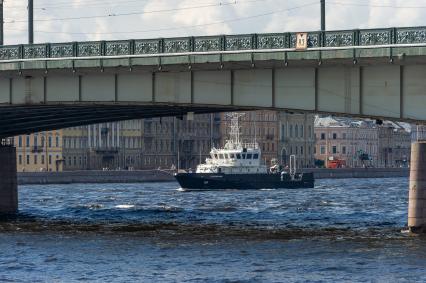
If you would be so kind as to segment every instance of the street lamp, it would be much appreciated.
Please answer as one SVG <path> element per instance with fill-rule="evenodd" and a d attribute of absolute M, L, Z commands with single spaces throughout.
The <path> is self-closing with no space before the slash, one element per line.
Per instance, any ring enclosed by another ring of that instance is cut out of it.
<path fill-rule="evenodd" d="M 0 0 L 0 46 L 4 45 L 4 22 L 3 9 L 3 5 L 4 1 L 2 0 Z"/>
<path fill-rule="evenodd" d="M 33 4 L 33 0 L 28 0 L 28 38 L 29 44 L 33 44 L 34 42 L 34 37 L 33 20 L 33 11 L 34 13 Z"/>
<path fill-rule="evenodd" d="M 321 31 L 325 31 L 326 27 L 325 14 L 325 0 L 321 0 Z"/>

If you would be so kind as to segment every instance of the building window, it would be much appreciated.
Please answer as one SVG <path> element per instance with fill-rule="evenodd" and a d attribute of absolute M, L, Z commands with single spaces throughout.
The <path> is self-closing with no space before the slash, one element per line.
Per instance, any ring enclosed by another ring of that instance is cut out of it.
<path fill-rule="evenodd" d="M 304 152 L 303 145 L 302 147 L 301 145 L 300 152 L 303 156 Z"/>
<path fill-rule="evenodd" d="M 26 147 L 29 147 L 30 145 L 30 136 L 27 135 L 26 138 Z"/>
<path fill-rule="evenodd" d="M 38 139 L 37 135 L 34 135 L 33 139 L 34 141 L 33 145 L 35 146 L 33 147 L 37 147 L 38 145 Z"/>
<path fill-rule="evenodd" d="M 18 141 L 19 147 L 22 147 L 22 136 L 19 136 Z"/>
<path fill-rule="evenodd" d="M 304 136 L 304 127 L 305 126 L 301 125 L 301 131 L 300 129 L 301 133 L 300 132 L 302 139 Z"/>
<path fill-rule="evenodd" d="M 59 136 L 56 136 L 56 147 L 59 147 Z"/>
<path fill-rule="evenodd" d="M 45 162 L 45 156 L 43 155 L 41 155 L 41 164 L 43 164 L 44 166 Z"/>
<path fill-rule="evenodd" d="M 26 158 L 26 164 L 29 165 L 30 163 L 30 155 L 27 155 Z"/>
<path fill-rule="evenodd" d="M 48 162 L 50 166 L 52 163 L 52 157 L 50 154 L 48 160 L 49 158 Z"/>
<path fill-rule="evenodd" d="M 325 133 L 321 133 L 321 140 L 325 140 L 326 138 L 326 134 Z"/>
<path fill-rule="evenodd" d="M 34 155 L 34 163 L 35 165 L 38 164 L 38 156 L 36 155 Z"/>
<path fill-rule="evenodd" d="M 49 136 L 48 141 L 48 147 L 51 148 L 52 146 L 52 138 L 53 137 Z"/>
<path fill-rule="evenodd" d="M 333 133 L 333 134 L 332 136 L 335 141 L 337 138 L 337 133 Z"/>
<path fill-rule="evenodd" d="M 22 165 L 22 155 L 19 155 L 18 158 L 19 165 Z"/>
<path fill-rule="evenodd" d="M 346 146 L 343 146 L 342 149 L 342 154 L 346 154 Z"/>
<path fill-rule="evenodd" d="M 325 148 L 326 147 L 322 146 L 320 148 L 320 154 L 325 154 Z"/>
<path fill-rule="evenodd" d="M 345 133 L 342 134 L 343 139 L 346 139 L 347 138 L 347 134 Z"/>
<path fill-rule="evenodd" d="M 337 146 L 333 146 L 332 148 L 332 152 L 333 154 L 337 154 Z"/>
<path fill-rule="evenodd" d="M 298 138 L 299 136 L 299 130 L 298 132 L 299 129 L 297 124 L 295 127 L 295 137 Z"/>

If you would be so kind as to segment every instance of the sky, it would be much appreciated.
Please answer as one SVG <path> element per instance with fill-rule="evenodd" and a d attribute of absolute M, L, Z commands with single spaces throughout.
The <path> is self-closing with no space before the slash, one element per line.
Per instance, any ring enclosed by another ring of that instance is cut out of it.
<path fill-rule="evenodd" d="M 41 0 L 34 0 L 35 12 L 34 19 L 35 43 L 76 41 L 130 39 L 228 34 L 279 32 L 294 32 L 320 30 L 320 0 L 151 0 L 59 0 L 55 1 Z M 409 26 L 426 26 L 426 0 L 326 0 L 326 18 L 328 30 Z M 5 44 L 27 44 L 27 0 L 4 0 Z"/>

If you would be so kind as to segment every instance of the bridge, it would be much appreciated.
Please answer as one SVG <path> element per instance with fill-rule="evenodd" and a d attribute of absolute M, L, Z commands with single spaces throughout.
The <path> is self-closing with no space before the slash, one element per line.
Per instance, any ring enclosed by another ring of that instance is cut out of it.
<path fill-rule="evenodd" d="M 426 79 L 426 27 L 376 29 L 295 33 L 258 34 L 110 41 L 58 43 L 6 46 L 0 46 L 0 137 L 95 123 L 139 118 L 182 115 L 188 112 L 203 113 L 238 110 L 274 109 L 295 112 L 310 112 L 422 123 L 426 122 Z M 415 215 L 425 215 L 415 219 L 426 225 L 426 213 L 421 210 Z M 426 181 L 418 177 L 416 188 L 424 187 L 426 193 Z M 415 197 L 426 208 L 426 197 L 416 193 Z M 421 145 L 418 153 L 426 151 Z M 412 210 L 417 211 L 417 203 Z"/>

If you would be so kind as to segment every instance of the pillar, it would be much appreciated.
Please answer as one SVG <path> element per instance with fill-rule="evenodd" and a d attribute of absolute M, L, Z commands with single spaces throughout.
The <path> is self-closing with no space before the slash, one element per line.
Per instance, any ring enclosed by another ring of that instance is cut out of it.
<path fill-rule="evenodd" d="M 7 214 L 16 213 L 18 209 L 17 182 L 16 150 L 14 147 L 4 146 L 0 146 L 0 214 Z"/>
<path fill-rule="evenodd" d="M 411 154 L 410 179 L 409 196 L 408 225 L 410 232 L 415 233 L 426 233 L 426 142 L 417 142 L 412 145 Z"/>

